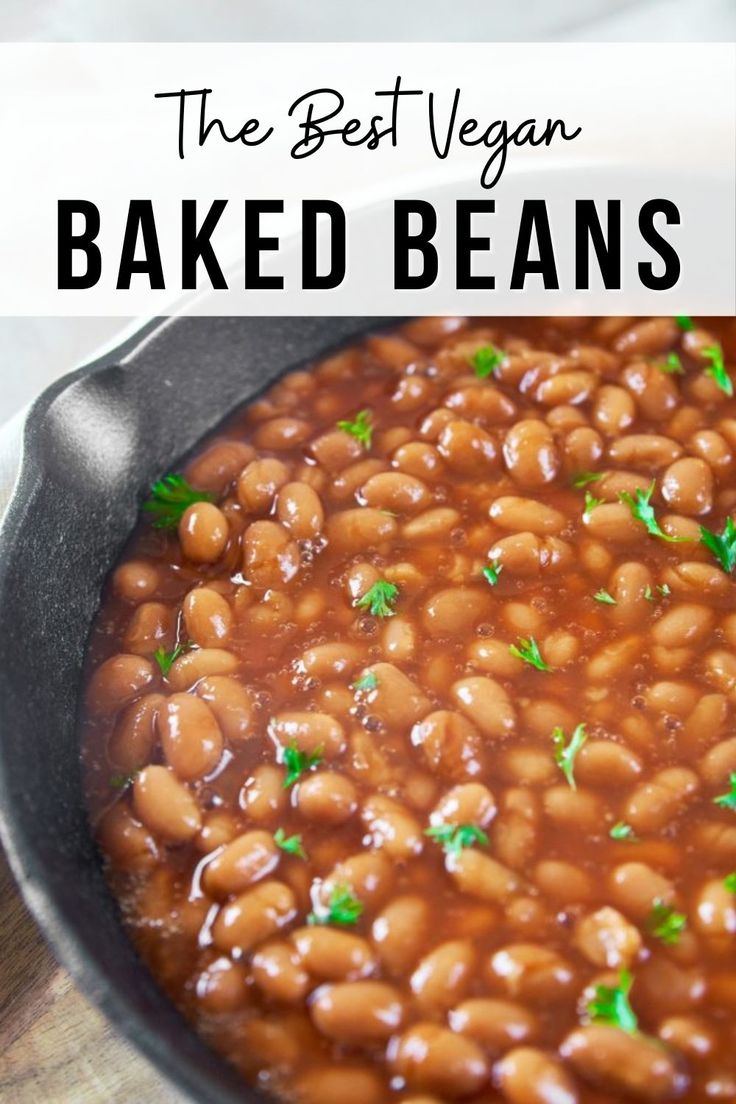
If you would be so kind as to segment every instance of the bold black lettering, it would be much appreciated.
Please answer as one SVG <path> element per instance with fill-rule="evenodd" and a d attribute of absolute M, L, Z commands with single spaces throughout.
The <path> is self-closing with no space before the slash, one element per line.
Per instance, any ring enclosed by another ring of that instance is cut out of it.
<path fill-rule="evenodd" d="M 425 289 L 429 287 L 436 281 L 438 273 L 438 257 L 436 248 L 431 243 L 437 229 L 437 217 L 435 209 L 429 202 L 421 200 L 394 200 L 394 288 L 398 290 Z M 422 272 L 412 276 L 409 271 L 409 255 L 414 249 L 421 254 L 423 261 Z M 411 215 L 417 215 L 421 221 L 420 229 L 415 233 L 410 232 L 409 224 Z"/>
<path fill-rule="evenodd" d="M 664 215 L 667 225 L 679 225 L 681 220 L 679 210 L 673 201 L 662 199 L 654 199 L 645 202 L 640 211 L 638 223 L 640 232 L 644 240 L 664 262 L 664 271 L 660 276 L 655 276 L 651 262 L 639 262 L 638 271 L 642 284 L 650 290 L 666 291 L 674 287 L 678 281 L 681 270 L 680 258 L 672 245 L 663 238 L 654 225 L 654 217 L 659 214 Z"/>
<path fill-rule="evenodd" d="M 263 276 L 260 271 L 260 253 L 266 251 L 277 251 L 279 246 L 279 237 L 263 237 L 261 233 L 260 220 L 262 214 L 274 213 L 279 214 L 283 213 L 284 205 L 282 200 L 245 200 L 245 290 L 279 290 L 284 288 L 283 276 Z"/>
<path fill-rule="evenodd" d="M 101 275 L 101 254 L 98 246 L 93 243 L 100 231 L 100 214 L 95 204 L 86 200 L 59 200 L 57 218 L 57 285 L 60 290 L 89 289 L 96 285 Z M 83 252 L 86 258 L 86 271 L 78 276 L 73 275 L 73 255 L 75 250 Z M 73 233 L 73 218 L 76 213 L 84 218 L 84 227 L 80 234 Z"/>
<path fill-rule="evenodd" d="M 302 288 L 309 290 L 323 290 L 335 288 L 341 284 L 345 276 L 346 266 L 346 217 L 343 209 L 337 202 L 330 200 L 303 200 L 302 205 Z M 329 260 L 328 271 L 320 276 L 317 272 L 317 231 L 319 214 L 326 216 L 330 222 L 329 241 Z"/>
<path fill-rule="evenodd" d="M 527 275 L 538 274 L 542 276 L 545 290 L 559 290 L 559 284 L 546 204 L 544 200 L 524 200 L 522 208 L 510 286 L 511 290 L 523 290 Z M 532 260 L 529 256 L 533 233 L 536 238 L 539 254 L 539 260 Z"/>
<path fill-rule="evenodd" d="M 600 271 L 604 287 L 608 290 L 621 290 L 621 200 L 607 200 L 607 234 L 604 234 L 594 200 L 577 200 L 575 206 L 575 290 L 590 290 L 590 245 L 592 244 Z"/>
<path fill-rule="evenodd" d="M 456 206 L 456 285 L 459 290 L 471 289 L 493 290 L 495 286 L 495 278 L 491 275 L 485 276 L 472 274 L 472 251 L 482 250 L 490 252 L 491 238 L 484 236 L 473 236 L 471 230 L 472 214 L 495 213 L 495 200 L 458 200 Z"/>
<path fill-rule="evenodd" d="M 197 262 L 202 261 L 213 289 L 225 290 L 228 286 L 211 243 L 211 236 L 227 205 L 227 200 L 214 200 L 200 228 L 197 230 L 196 200 L 182 200 L 182 288 L 186 290 L 197 289 Z"/>
<path fill-rule="evenodd" d="M 118 290 L 126 290 L 130 288 L 131 276 L 136 273 L 148 274 L 151 290 L 163 290 L 165 286 L 163 271 L 152 204 L 151 200 L 130 200 L 121 253 L 121 257 L 116 286 Z M 144 257 L 139 260 L 135 259 L 139 235 L 143 244 Z"/>

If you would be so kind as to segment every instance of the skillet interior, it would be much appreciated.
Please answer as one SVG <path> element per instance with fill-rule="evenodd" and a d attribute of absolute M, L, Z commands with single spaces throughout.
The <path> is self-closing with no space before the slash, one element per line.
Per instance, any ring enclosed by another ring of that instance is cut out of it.
<path fill-rule="evenodd" d="M 141 497 L 152 480 L 175 463 L 238 404 L 255 396 L 280 374 L 390 320 L 377 318 L 213 318 L 182 318 L 151 325 L 117 351 L 49 388 L 33 406 L 26 424 L 20 477 L 0 534 L 0 835 L 26 899 L 55 951 L 82 989 L 178 1086 L 199 1101 L 223 1104 L 263 1101 L 265 1096 L 247 1085 L 199 1039 L 156 986 L 123 931 L 86 823 L 75 716 L 82 660 L 101 585 L 132 529 Z"/>

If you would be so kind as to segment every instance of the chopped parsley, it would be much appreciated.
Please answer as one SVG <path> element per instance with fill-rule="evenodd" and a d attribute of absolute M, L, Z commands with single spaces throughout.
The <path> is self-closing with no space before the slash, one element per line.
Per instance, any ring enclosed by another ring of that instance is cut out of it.
<path fill-rule="evenodd" d="M 322 760 L 322 751 L 320 747 L 311 755 L 300 750 L 293 740 L 292 743 L 283 749 L 283 762 L 287 770 L 287 775 L 283 783 L 283 788 L 288 788 L 298 781 L 302 774 L 319 765 Z"/>
<path fill-rule="evenodd" d="M 552 734 L 552 739 L 555 749 L 554 755 L 555 761 L 572 789 L 576 790 L 576 782 L 574 776 L 575 759 L 587 740 L 584 722 L 576 726 L 568 744 L 566 744 L 564 731 L 559 725 L 554 728 Z"/>
<path fill-rule="evenodd" d="M 604 500 L 595 498 L 590 491 L 586 490 L 585 495 L 583 515 L 584 518 L 588 516 L 593 509 L 602 504 Z"/>
<path fill-rule="evenodd" d="M 111 788 L 121 790 L 132 784 L 135 780 L 139 772 L 137 770 L 130 773 L 121 773 L 110 776 L 109 781 L 109 785 Z"/>
<path fill-rule="evenodd" d="M 518 645 L 510 645 L 509 648 L 510 653 L 517 658 L 541 671 L 548 671 L 552 669 L 549 666 L 543 659 L 540 652 L 539 647 L 534 637 L 527 638 L 519 638 Z"/>
<path fill-rule="evenodd" d="M 627 823 L 621 821 L 616 823 L 609 831 L 610 838 L 617 841 L 632 841 L 636 838 L 633 828 Z"/>
<path fill-rule="evenodd" d="M 733 383 L 726 369 L 723 356 L 722 349 L 718 346 L 711 346 L 702 350 L 702 356 L 707 359 L 710 363 L 705 369 L 705 374 L 712 378 L 718 387 L 729 397 L 733 397 L 734 392 Z"/>
<path fill-rule="evenodd" d="M 676 316 L 675 321 L 680 329 L 685 332 L 691 331 L 695 329 L 695 325 L 691 317 L 687 316 Z"/>
<path fill-rule="evenodd" d="M 700 525 L 700 541 L 716 558 L 726 573 L 731 573 L 736 565 L 736 526 L 730 515 L 726 520 L 723 532 L 719 535 Z"/>
<path fill-rule="evenodd" d="M 279 827 L 273 835 L 274 842 L 279 848 L 285 852 L 306 860 L 307 855 L 303 847 L 301 835 L 298 834 L 287 837 L 283 829 Z"/>
<path fill-rule="evenodd" d="M 736 871 L 726 876 L 723 881 L 723 885 L 727 891 L 735 895 L 736 895 Z"/>
<path fill-rule="evenodd" d="M 671 594 L 671 590 L 668 584 L 656 585 L 656 590 L 661 597 L 666 597 Z M 656 597 L 651 587 L 648 583 L 643 593 L 644 598 L 649 601 L 655 601 Z"/>
<path fill-rule="evenodd" d="M 379 683 L 376 674 L 369 670 L 367 673 L 359 678 L 352 684 L 352 688 L 359 691 L 369 691 L 377 688 Z"/>
<path fill-rule="evenodd" d="M 572 486 L 576 488 L 580 489 L 592 483 L 599 481 L 604 477 L 604 473 L 600 472 L 585 471 L 578 474 L 572 480 Z"/>
<path fill-rule="evenodd" d="M 730 790 L 726 793 L 713 798 L 713 802 L 720 807 L 736 811 L 736 773 L 731 773 L 729 779 Z"/>
<path fill-rule="evenodd" d="M 669 542 L 680 542 L 689 539 L 684 537 L 672 536 L 664 532 L 656 519 L 654 509 L 650 501 L 655 488 L 655 480 L 653 479 L 645 491 L 637 487 L 634 498 L 626 491 L 620 492 L 619 497 L 620 501 L 629 507 L 632 517 L 642 523 L 649 534 Z"/>
<path fill-rule="evenodd" d="M 630 1034 L 636 1034 L 638 1026 L 638 1021 L 629 1001 L 629 995 L 633 980 L 629 970 L 621 970 L 619 974 L 619 982 L 617 986 L 597 985 L 595 989 L 595 996 L 589 1001 L 586 1011 L 592 1022 L 616 1027 Z"/>
<path fill-rule="evenodd" d="M 370 587 L 364 595 L 353 602 L 354 607 L 368 609 L 373 616 L 380 617 L 390 617 L 396 613 L 391 604 L 396 602 L 399 591 L 397 586 L 384 580 L 379 580 Z"/>
<path fill-rule="evenodd" d="M 158 665 L 164 677 L 167 677 L 173 664 L 178 657 L 193 647 L 192 642 L 184 642 L 179 644 L 171 651 L 167 652 L 160 646 L 154 653 L 154 658 Z"/>
<path fill-rule="evenodd" d="M 499 577 L 503 569 L 503 565 L 494 561 L 482 569 L 482 575 L 491 586 L 494 586 L 498 583 Z"/>
<path fill-rule="evenodd" d="M 476 377 L 483 379 L 487 378 L 492 375 L 496 375 L 498 369 L 507 355 L 490 344 L 481 347 L 471 356 L 470 362 L 475 372 Z"/>
<path fill-rule="evenodd" d="M 178 474 L 168 474 L 151 486 L 151 496 L 142 504 L 142 510 L 152 515 L 153 528 L 172 529 L 177 527 L 183 515 L 192 504 L 203 501 L 208 502 L 213 501 L 213 496 L 207 492 L 195 490 L 184 477 Z"/>
<path fill-rule="evenodd" d="M 681 934 L 687 928 L 687 919 L 685 915 L 680 913 L 660 899 L 655 899 L 652 909 L 647 921 L 647 927 L 651 934 L 668 946 L 674 946 L 679 942 Z"/>
<path fill-rule="evenodd" d="M 681 359 L 677 353 L 672 352 L 663 360 L 655 360 L 654 362 L 661 371 L 666 374 L 684 374 L 684 370 Z"/>
<path fill-rule="evenodd" d="M 612 605 L 616 605 L 617 603 L 607 590 L 601 589 L 593 596 L 594 600 L 603 604 Z"/>
<path fill-rule="evenodd" d="M 337 421 L 337 428 L 351 435 L 363 445 L 366 449 L 370 449 L 372 441 L 373 426 L 371 420 L 371 410 L 365 409 L 358 413 L 353 421 L 347 419 Z"/>
<path fill-rule="evenodd" d="M 465 825 L 444 824 L 433 826 L 425 830 L 425 835 L 442 844 L 444 851 L 449 855 L 459 855 L 463 849 L 478 844 L 488 847 L 489 841 L 487 834 L 480 828 L 474 825 Z"/>
<path fill-rule="evenodd" d="M 311 912 L 307 918 L 307 923 L 311 925 L 325 925 L 332 924 L 340 926 L 351 926 L 355 924 L 362 914 L 364 906 L 362 902 L 352 895 L 348 886 L 342 885 L 336 885 L 331 892 L 326 912 L 322 913 Z"/>

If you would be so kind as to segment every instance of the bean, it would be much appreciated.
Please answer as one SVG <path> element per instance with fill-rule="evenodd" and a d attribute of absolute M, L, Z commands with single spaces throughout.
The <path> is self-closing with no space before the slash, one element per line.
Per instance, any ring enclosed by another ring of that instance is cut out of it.
<path fill-rule="evenodd" d="M 594 888 L 590 877 L 576 865 L 559 860 L 549 859 L 537 863 L 534 872 L 534 881 L 542 893 L 549 898 L 562 904 L 568 904 L 589 901 L 594 895 Z"/>
<path fill-rule="evenodd" d="M 289 481 L 289 469 L 282 461 L 270 458 L 255 459 L 246 466 L 238 479 L 237 490 L 238 501 L 246 513 L 256 515 L 268 513 L 271 509 L 278 490 Z"/>
<path fill-rule="evenodd" d="M 481 783 L 473 782 L 453 787 L 445 794 L 432 813 L 430 819 L 434 826 L 446 823 L 457 824 L 474 824 L 483 827 L 490 823 L 496 811 L 495 799 L 489 789 Z"/>
<path fill-rule="evenodd" d="M 336 866 L 321 887 L 321 897 L 324 902 L 328 902 L 333 889 L 346 887 L 367 907 L 378 907 L 390 892 L 394 879 L 394 866 L 384 853 L 379 851 L 364 851 L 347 858 Z"/>
<path fill-rule="evenodd" d="M 178 534 L 184 556 L 195 563 L 214 563 L 221 557 L 227 543 L 229 532 L 227 519 L 221 510 L 210 502 L 194 502 L 182 515 L 178 528 Z"/>
<path fill-rule="evenodd" d="M 334 550 L 347 555 L 361 553 L 396 536 L 397 526 L 395 519 L 390 515 L 381 511 L 367 507 L 343 510 L 331 516 L 327 522 L 327 538 Z"/>
<path fill-rule="evenodd" d="M 536 389 L 534 398 L 545 406 L 552 407 L 564 404 L 581 404 L 589 400 L 595 390 L 597 383 L 596 377 L 593 373 L 582 370 L 561 372 L 542 381 Z"/>
<path fill-rule="evenodd" d="M 669 1016 L 660 1023 L 657 1034 L 667 1046 L 681 1052 L 689 1059 L 695 1062 L 702 1061 L 712 1055 L 718 1046 L 714 1033 L 703 1019 L 694 1015 Z"/>
<path fill-rule="evenodd" d="M 493 904 L 504 904 L 520 889 L 520 882 L 516 874 L 497 860 L 470 847 L 457 854 L 448 854 L 446 858 L 446 867 L 460 892 Z"/>
<path fill-rule="evenodd" d="M 439 507 L 425 511 L 403 525 L 402 536 L 410 541 L 436 540 L 448 534 L 461 523 L 461 516 L 456 510 L 445 507 Z"/>
<path fill-rule="evenodd" d="M 523 661 L 510 654 L 508 644 L 498 640 L 489 640 L 482 639 L 472 641 L 469 645 L 467 651 L 468 663 L 488 674 L 500 678 L 514 678 L 523 672 L 524 668 Z"/>
<path fill-rule="evenodd" d="M 253 522 L 246 530 L 243 541 L 243 570 L 250 583 L 259 588 L 279 587 L 291 581 L 299 571 L 300 559 L 298 546 L 283 526 L 275 522 L 266 520 Z"/>
<path fill-rule="evenodd" d="M 232 629 L 233 619 L 232 612 L 226 599 L 219 592 L 207 587 L 199 587 L 189 592 L 184 601 L 182 608 L 187 634 L 190 640 L 204 648 L 219 646 L 226 643 Z"/>
<path fill-rule="evenodd" d="M 247 1001 L 247 976 L 243 964 L 232 962 L 229 958 L 222 956 L 217 958 L 204 970 L 198 975 L 195 985 L 195 991 L 198 1004 L 208 1012 L 215 1015 L 234 1012 L 241 1008 Z"/>
<path fill-rule="evenodd" d="M 220 761 L 223 749 L 223 737 L 215 716 L 204 701 L 192 695 L 179 693 L 171 696 L 159 712 L 159 724 L 161 732 L 161 741 L 166 761 L 182 781 L 192 781 L 210 774 Z"/>
<path fill-rule="evenodd" d="M 218 898 L 240 893 L 252 884 L 270 874 L 279 863 L 280 853 L 269 832 L 254 830 L 239 836 L 230 843 L 206 865 L 203 877 L 203 884 L 208 895 Z"/>
<path fill-rule="evenodd" d="M 609 906 L 605 906 L 581 918 L 575 928 L 574 943 L 578 950 L 596 967 L 614 969 L 629 968 L 641 949 L 642 939 L 638 929 L 628 922 L 622 914 Z"/>
<path fill-rule="evenodd" d="M 153 765 L 147 767 L 137 775 L 133 785 L 133 807 L 136 814 L 146 827 L 157 836 L 173 843 L 183 843 L 192 839 L 201 830 L 201 817 L 196 801 L 192 795 L 170 770 L 163 766 Z"/>
<path fill-rule="evenodd" d="M 732 446 L 722 434 L 714 430 L 703 429 L 694 433 L 687 443 L 688 451 L 706 462 L 714 476 L 719 479 L 727 477 L 731 470 L 733 463 L 733 453 Z"/>
<path fill-rule="evenodd" d="M 391 400 L 396 409 L 402 411 L 410 411 L 415 410 L 424 405 L 429 400 L 432 390 L 432 386 L 428 380 L 421 376 L 406 376 L 399 380 L 396 389 L 392 395 Z"/>
<path fill-rule="evenodd" d="M 148 600 L 154 597 L 160 584 L 159 572 L 154 565 L 142 560 L 130 560 L 119 565 L 115 570 L 112 577 L 112 584 L 115 591 L 124 601 L 134 604 Z"/>
<path fill-rule="evenodd" d="M 195 841 L 195 845 L 200 852 L 206 855 L 215 850 L 228 844 L 238 835 L 240 828 L 238 819 L 231 813 L 214 809 L 204 815 L 202 827 Z"/>
<path fill-rule="evenodd" d="M 499 683 L 489 678 L 478 676 L 472 676 L 453 683 L 450 692 L 453 700 L 458 707 L 476 726 L 485 737 L 492 739 L 501 739 L 512 734 L 516 724 L 516 714 L 507 693 Z"/>
<path fill-rule="evenodd" d="M 675 897 L 673 883 L 643 862 L 628 862 L 615 867 L 609 879 L 609 892 L 614 903 L 626 914 L 638 921 L 648 918 L 657 899 L 666 905 L 673 905 Z"/>
<path fill-rule="evenodd" d="M 327 771 L 318 771 L 302 779 L 297 790 L 297 804 L 300 814 L 309 820 L 330 825 L 338 825 L 344 823 L 357 810 L 357 792 L 352 782 L 341 774 Z"/>
<path fill-rule="evenodd" d="M 312 755 L 318 752 L 326 758 L 331 759 L 340 755 L 345 750 L 345 735 L 342 725 L 334 718 L 325 713 L 307 712 L 284 712 L 271 719 L 268 729 L 270 737 L 283 748 L 294 743 L 300 751 Z"/>
<path fill-rule="evenodd" d="M 422 897 L 406 895 L 394 898 L 375 919 L 372 926 L 371 937 L 382 966 L 393 976 L 401 976 L 409 970 L 417 960 L 429 923 L 428 907 Z"/>
<path fill-rule="evenodd" d="M 649 319 L 635 323 L 618 337 L 614 343 L 615 351 L 628 356 L 652 356 L 665 352 L 674 345 L 678 337 L 678 329 L 674 319 L 661 317 Z"/>
<path fill-rule="evenodd" d="M 419 962 L 412 975 L 409 984 L 421 1013 L 425 1015 L 448 1012 L 457 1001 L 461 999 L 470 983 L 476 964 L 476 952 L 468 940 L 455 940 L 443 943 L 436 947 Z"/>
<path fill-rule="evenodd" d="M 660 681 L 647 689 L 645 696 L 647 706 L 653 711 L 673 714 L 677 716 L 687 716 L 695 706 L 698 700 L 698 693 L 691 684 L 673 681 Z"/>
<path fill-rule="evenodd" d="M 475 726 L 461 714 L 446 710 L 440 710 L 429 714 L 412 728 L 410 738 L 413 745 L 421 748 L 429 765 L 441 776 L 456 780 L 477 775 L 482 770 L 481 747 L 481 738 Z"/>
<path fill-rule="evenodd" d="M 409 859 L 421 853 L 423 846 L 422 828 L 414 817 L 399 802 L 380 794 L 375 794 L 363 805 L 362 820 L 371 834 L 373 846 L 384 850 L 392 859 L 401 860 Z"/>
<path fill-rule="evenodd" d="M 631 396 L 624 388 L 613 385 L 603 385 L 597 392 L 593 410 L 593 420 L 596 427 L 602 434 L 611 437 L 616 437 L 621 434 L 633 424 L 636 416 L 636 406 Z"/>
<path fill-rule="evenodd" d="M 657 421 L 663 420 L 674 411 L 680 401 L 678 387 L 674 380 L 666 375 L 657 364 L 645 361 L 636 361 L 625 368 L 622 375 L 622 382 L 635 397 L 637 405 L 642 415 L 646 418 Z"/>
<path fill-rule="evenodd" d="M 406 1014 L 405 1002 L 398 990 L 383 982 L 364 980 L 323 985 L 313 994 L 310 1004 L 312 1018 L 318 1030 L 329 1038 L 343 1044 L 373 1043 L 386 1041 L 403 1025 Z"/>
<path fill-rule="evenodd" d="M 504 1052 L 516 1044 L 533 1040 L 538 1032 L 538 1023 L 533 1013 L 520 1004 L 505 1000 L 486 998 L 474 998 L 465 1001 L 450 1012 L 449 1022 L 452 1029 L 471 1038 L 494 1056 Z"/>
<path fill-rule="evenodd" d="M 149 687 L 155 679 L 155 668 L 150 661 L 136 655 L 118 654 L 104 661 L 94 672 L 89 682 L 86 697 L 87 706 L 93 714 L 111 714 L 126 705 Z"/>
<path fill-rule="evenodd" d="M 560 1049 L 562 1056 L 584 1080 L 605 1091 L 622 1092 L 641 1100 L 654 1101 L 666 1100 L 682 1091 L 686 1086 L 686 1080 L 679 1071 L 675 1059 L 664 1047 L 642 1034 L 632 1035 L 613 1027 L 595 1024 L 574 1029 L 565 1039 Z"/>
<path fill-rule="evenodd" d="M 706 679 L 710 682 L 719 690 L 732 698 L 736 687 L 736 657 L 730 652 L 719 648 L 706 654 L 704 664 L 704 672 Z"/>
<path fill-rule="evenodd" d="M 615 544 L 634 544 L 641 540 L 642 530 L 641 525 L 632 517 L 629 507 L 622 503 L 611 503 L 599 504 L 585 513 L 582 520 L 588 532 L 598 540 Z"/>
<path fill-rule="evenodd" d="M 111 806 L 101 819 L 98 828 L 98 838 L 100 845 L 113 862 L 127 872 L 142 873 L 154 869 L 158 861 L 158 853 L 156 843 L 148 828 L 133 817 L 130 810 L 124 802 L 119 801 Z"/>
<path fill-rule="evenodd" d="M 241 790 L 240 801 L 241 806 L 248 814 L 250 818 L 258 823 L 274 823 L 286 807 L 287 795 L 283 785 L 284 779 L 284 772 L 276 767 L 265 764 L 256 768 Z"/>
<path fill-rule="evenodd" d="M 642 649 L 642 643 L 640 637 L 631 635 L 605 645 L 595 652 L 588 662 L 586 674 L 590 681 L 603 683 L 608 681 L 630 666 L 638 657 Z"/>
<path fill-rule="evenodd" d="M 239 667 L 239 661 L 230 651 L 217 648 L 201 648 L 182 653 L 175 661 L 171 667 L 167 676 L 168 683 L 173 690 L 179 692 L 193 688 L 203 679 L 231 674 Z"/>
<path fill-rule="evenodd" d="M 501 528 L 516 531 L 528 531 L 541 536 L 559 534 L 566 526 L 567 522 L 565 517 L 560 511 L 531 499 L 508 496 L 504 496 L 495 500 L 490 507 L 489 516 Z"/>
<path fill-rule="evenodd" d="M 652 630 L 652 638 L 656 643 L 669 648 L 681 647 L 699 642 L 712 630 L 715 619 L 713 611 L 708 607 L 691 603 L 682 603 L 671 608 L 661 617 Z"/>
<path fill-rule="evenodd" d="M 358 440 L 342 430 L 331 430 L 314 439 L 309 447 L 312 454 L 320 465 L 333 474 L 341 471 L 362 455 L 362 446 Z"/>
<path fill-rule="evenodd" d="M 253 440 L 256 447 L 271 450 L 290 449 L 297 445 L 302 443 L 310 436 L 311 428 L 309 423 L 293 417 L 277 417 L 263 423 L 255 432 Z"/>
<path fill-rule="evenodd" d="M 293 1004 L 303 999 L 309 988 L 310 980 L 292 946 L 285 942 L 275 941 L 261 947 L 254 953 L 251 964 L 253 980 L 266 997 L 279 1002 Z"/>
<path fill-rule="evenodd" d="M 716 743 L 704 756 L 699 765 L 699 773 L 709 785 L 715 787 L 725 787 L 731 774 L 736 772 L 736 736 Z"/>
<path fill-rule="evenodd" d="M 574 991 L 576 981 L 575 972 L 566 960 L 555 951 L 533 943 L 508 944 L 491 955 L 488 968 L 491 982 L 502 987 L 506 995 L 533 1005 L 544 1005 L 564 1000 Z"/>
<path fill-rule="evenodd" d="M 668 465 L 672 465 L 682 454 L 682 448 L 668 437 L 654 434 L 630 434 L 612 442 L 609 448 L 609 456 L 615 463 L 640 469 L 655 471 Z"/>
<path fill-rule="evenodd" d="M 489 1066 L 481 1048 L 473 1041 L 433 1023 L 417 1023 L 391 1044 L 388 1056 L 389 1067 L 393 1075 L 403 1079 L 410 1089 L 437 1093 L 450 1099 L 465 1097 L 477 1092 L 488 1080 Z"/>
<path fill-rule="evenodd" d="M 423 627 L 432 637 L 439 638 L 447 636 L 464 636 L 471 631 L 490 614 L 492 607 L 492 597 L 477 587 L 456 586 L 440 590 L 432 595 L 425 604 L 422 616 Z"/>
<path fill-rule="evenodd" d="M 395 452 L 392 459 L 392 466 L 403 472 L 423 480 L 436 480 L 442 476 L 444 468 L 440 454 L 434 446 L 421 441 L 409 441 L 398 448 Z"/>
<path fill-rule="evenodd" d="M 158 711 L 166 699 L 160 694 L 148 694 L 129 705 L 119 716 L 107 745 L 107 754 L 111 763 L 122 772 L 132 773 L 150 761 L 155 741 L 155 727 Z"/>
<path fill-rule="evenodd" d="M 517 410 L 512 400 L 486 380 L 450 393 L 445 398 L 443 405 L 455 413 L 471 421 L 479 420 L 491 425 L 506 422 L 511 419 Z"/>
<path fill-rule="evenodd" d="M 196 694 L 204 700 L 215 717 L 223 735 L 230 743 L 240 743 L 255 736 L 254 725 L 254 707 L 248 691 L 235 679 L 225 676 L 212 676 L 199 682 L 196 689 Z"/>
<path fill-rule="evenodd" d="M 509 776 L 512 780 L 531 786 L 547 784 L 555 780 L 556 776 L 556 767 L 548 752 L 531 746 L 514 746 L 505 751 L 501 763 L 504 775 Z"/>
<path fill-rule="evenodd" d="M 322 981 L 344 981 L 361 979 L 374 972 L 376 965 L 376 959 L 367 941 L 358 935 L 337 929 L 317 926 L 299 928 L 291 934 L 290 938 L 303 965 L 312 976 Z"/>
<path fill-rule="evenodd" d="M 579 1097 L 575 1084 L 561 1064 L 540 1050 L 530 1047 L 518 1047 L 508 1052 L 496 1067 L 495 1074 L 504 1097 L 511 1104 L 578 1104 Z"/>
<path fill-rule="evenodd" d="M 573 473 L 594 469 L 603 456 L 604 448 L 602 438 L 598 432 L 587 426 L 580 426 L 567 433 L 564 443 L 564 451 L 565 467 L 568 472 Z"/>
<path fill-rule="evenodd" d="M 566 542 L 554 537 L 541 538 L 529 532 L 523 532 L 498 540 L 488 552 L 488 560 L 509 570 L 510 573 L 524 577 L 536 576 L 543 572 L 555 573 L 569 568 L 573 562 L 572 547 Z"/>
<path fill-rule="evenodd" d="M 497 466 L 497 449 L 493 438 L 479 426 L 463 420 L 451 420 L 442 429 L 437 440 L 437 451 L 451 470 L 465 477 L 475 477 L 487 474 Z"/>
<path fill-rule="evenodd" d="M 736 896 L 726 888 L 722 879 L 710 880 L 705 882 L 700 888 L 695 898 L 694 923 L 695 930 L 704 936 L 719 937 L 732 937 L 736 932 Z"/>
<path fill-rule="evenodd" d="M 415 513 L 427 508 L 431 502 L 431 497 L 425 484 L 413 476 L 398 472 L 382 472 L 371 477 L 361 488 L 360 496 L 368 507 L 400 513 Z"/>
<path fill-rule="evenodd" d="M 533 419 L 518 421 L 507 433 L 503 445 L 503 454 L 507 469 L 516 482 L 525 487 L 536 488 L 543 486 L 556 478 L 560 468 L 560 457 L 549 427 L 543 422 Z"/>
<path fill-rule="evenodd" d="M 661 493 L 667 504 L 677 511 L 690 516 L 701 516 L 711 510 L 713 503 L 713 477 L 711 469 L 704 460 L 691 457 L 687 457 L 676 461 L 668 467 L 662 478 Z"/>
<path fill-rule="evenodd" d="M 350 673 L 360 661 L 361 655 L 360 648 L 336 641 L 312 647 L 303 653 L 300 662 L 300 666 L 305 675 L 318 679 L 323 679 L 334 676 Z"/>
<path fill-rule="evenodd" d="M 387 727 L 408 728 L 429 710 L 429 701 L 416 684 L 403 673 L 399 668 L 392 664 L 381 662 L 364 669 L 361 676 L 374 675 L 376 684 L 367 694 L 367 701 L 371 713 L 380 718 Z"/>
<path fill-rule="evenodd" d="M 682 813 L 698 791 L 699 783 L 697 776 L 691 771 L 683 767 L 671 767 L 662 770 L 636 788 L 627 801 L 624 808 L 624 817 L 635 831 L 643 834 L 660 830 Z"/>
<path fill-rule="evenodd" d="M 123 645 L 127 653 L 138 655 L 150 655 L 160 647 L 166 652 L 169 648 L 173 634 L 173 620 L 171 611 L 164 603 L 152 602 L 144 602 L 137 606 L 129 622 L 123 640 Z"/>
<path fill-rule="evenodd" d="M 330 487 L 330 494 L 332 499 L 338 502 L 345 502 L 359 495 L 360 489 L 372 476 L 388 471 L 389 467 L 385 459 L 369 458 L 360 461 L 352 465 L 336 476 Z M 391 511 L 382 511 L 387 514 Z"/>
<path fill-rule="evenodd" d="M 296 901 L 292 890 L 286 885 L 277 881 L 262 882 L 222 907 L 217 915 L 212 930 L 215 946 L 226 953 L 237 951 L 244 954 L 271 937 L 296 917 Z"/>
<path fill-rule="evenodd" d="M 376 1071 L 370 1068 L 348 1065 L 341 1061 L 339 1065 L 321 1066 L 309 1069 L 299 1077 L 295 1087 L 296 1098 L 300 1104 L 344 1104 L 347 1099 L 353 1104 L 382 1104 L 385 1100 L 385 1087 L 382 1080 Z"/>
<path fill-rule="evenodd" d="M 545 813 L 550 820 L 571 829 L 586 829 L 592 833 L 600 827 L 602 816 L 602 809 L 599 797 L 581 789 L 573 790 L 565 785 L 551 786 L 545 791 L 543 800 Z"/>

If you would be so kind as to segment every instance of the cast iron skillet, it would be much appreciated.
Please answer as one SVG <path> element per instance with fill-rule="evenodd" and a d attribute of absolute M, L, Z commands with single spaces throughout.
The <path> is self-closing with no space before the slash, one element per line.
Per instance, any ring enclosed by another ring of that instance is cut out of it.
<path fill-rule="evenodd" d="M 103 581 L 135 523 L 138 505 L 151 481 L 169 469 L 238 404 L 252 398 L 279 375 L 368 330 L 379 328 L 393 320 L 373 318 L 181 318 L 151 324 L 112 354 L 51 386 L 33 405 L 26 424 L 20 476 L 0 533 L 0 834 L 24 897 L 56 952 L 85 994 L 180 1088 L 196 1101 L 218 1104 L 266 1102 L 264 1094 L 248 1086 L 200 1040 L 156 986 L 121 927 L 87 824 L 81 782 L 76 716 L 82 658 Z"/>

